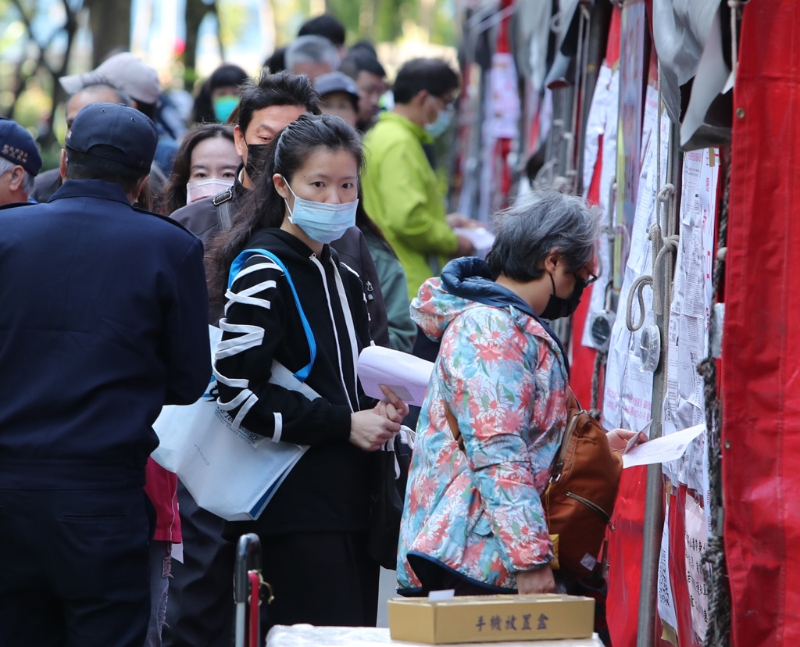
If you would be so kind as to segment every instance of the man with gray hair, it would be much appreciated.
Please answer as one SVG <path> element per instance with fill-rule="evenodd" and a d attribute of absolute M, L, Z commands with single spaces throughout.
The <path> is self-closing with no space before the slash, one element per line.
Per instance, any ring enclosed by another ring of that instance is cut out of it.
<path fill-rule="evenodd" d="M 21 126 L 8 118 L 0 118 L 0 205 L 15 203 L 27 203 L 33 191 L 35 177 L 38 173 L 42 165 L 42 160 L 33 137 Z"/>
<path fill-rule="evenodd" d="M 312 81 L 319 76 L 338 70 L 340 63 L 340 56 L 335 46 L 326 38 L 314 35 L 308 35 L 297 38 L 287 49 L 285 56 L 286 69 L 294 74 L 307 76 Z"/>
<path fill-rule="evenodd" d="M 91 103 L 106 102 L 131 106 L 131 100 L 117 88 L 104 81 L 97 81 L 87 85 L 71 96 L 65 107 L 67 131 L 65 136 L 68 136 L 75 118 L 82 109 Z M 54 168 L 38 174 L 35 180 L 32 197 L 38 202 L 47 202 L 50 198 L 60 187 L 62 183 L 61 172 L 59 168 Z"/>

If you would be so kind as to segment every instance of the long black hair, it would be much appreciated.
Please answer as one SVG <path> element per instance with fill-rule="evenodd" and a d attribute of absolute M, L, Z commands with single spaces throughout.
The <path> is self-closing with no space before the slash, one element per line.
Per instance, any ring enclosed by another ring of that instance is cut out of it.
<path fill-rule="evenodd" d="M 282 225 L 285 213 L 285 202 L 273 185 L 272 176 L 280 173 L 289 183 L 311 154 L 322 148 L 333 150 L 346 150 L 352 154 L 360 171 L 363 164 L 363 150 L 357 132 L 340 118 L 335 116 L 304 114 L 290 124 L 268 144 L 264 169 L 256 178 L 254 187 L 237 206 L 232 228 L 219 232 L 209 241 L 206 259 L 206 268 L 211 302 L 218 305 L 223 302 L 230 266 L 238 254 L 245 249 L 250 238 L 256 231 L 266 228 L 277 228 Z"/>
<path fill-rule="evenodd" d="M 193 151 L 199 143 L 211 138 L 225 138 L 234 143 L 233 129 L 229 126 L 213 123 L 200 125 L 188 132 L 176 154 L 171 175 L 162 197 L 164 214 L 168 215 L 187 204 L 187 191 L 186 186 L 191 175 L 191 164 Z"/>

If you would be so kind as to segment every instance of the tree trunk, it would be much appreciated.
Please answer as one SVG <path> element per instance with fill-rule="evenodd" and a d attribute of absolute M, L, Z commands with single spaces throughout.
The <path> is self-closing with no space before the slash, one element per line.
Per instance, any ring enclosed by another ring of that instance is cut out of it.
<path fill-rule="evenodd" d="M 209 12 L 216 12 L 216 2 L 210 6 L 201 0 L 186 0 L 186 51 L 184 54 L 184 63 L 186 70 L 186 80 L 193 83 L 196 77 L 195 70 L 197 63 L 197 33 L 200 29 L 200 24 Z"/>
<path fill-rule="evenodd" d="M 126 52 L 130 47 L 131 13 L 132 0 L 85 0 L 84 6 L 89 9 L 89 22 L 93 40 L 93 68 L 97 67 L 115 48 Z"/>

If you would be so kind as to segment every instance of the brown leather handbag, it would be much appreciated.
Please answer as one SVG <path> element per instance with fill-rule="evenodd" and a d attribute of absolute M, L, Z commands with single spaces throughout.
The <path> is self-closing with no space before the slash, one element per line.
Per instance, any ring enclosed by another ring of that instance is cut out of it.
<path fill-rule="evenodd" d="M 542 498 L 549 531 L 554 540 L 558 564 L 553 566 L 580 578 L 594 571 L 605 536 L 606 528 L 610 525 L 622 470 L 621 452 L 611 450 L 604 429 L 596 419 L 581 407 L 572 391 L 568 386 L 568 407 L 567 426 L 560 448 L 553 465 L 550 482 Z"/>
<path fill-rule="evenodd" d="M 579 578 L 585 577 L 594 571 L 605 536 L 606 527 L 610 524 L 622 469 L 621 453 L 610 449 L 604 429 L 597 420 L 581 407 L 571 388 L 567 387 L 567 427 L 554 463 L 549 484 L 542 498 L 542 502 L 557 561 L 551 563 L 551 568 L 563 570 Z M 456 419 L 446 405 L 445 411 L 451 432 L 463 452 L 464 444 Z"/>

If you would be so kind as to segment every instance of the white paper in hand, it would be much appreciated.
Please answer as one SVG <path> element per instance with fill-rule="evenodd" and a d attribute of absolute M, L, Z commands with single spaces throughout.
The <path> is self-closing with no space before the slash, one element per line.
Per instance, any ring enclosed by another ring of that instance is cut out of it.
<path fill-rule="evenodd" d="M 485 257 L 491 249 L 496 239 L 495 235 L 483 226 L 473 227 L 474 228 L 460 227 L 453 228 L 455 233 L 466 238 L 471 242 L 479 256 Z"/>
<path fill-rule="evenodd" d="M 703 433 L 706 425 L 700 424 L 638 445 L 623 455 L 623 468 L 633 467 L 633 466 L 663 463 L 678 459 L 682 456 L 693 439 Z"/>
<path fill-rule="evenodd" d="M 381 400 L 386 400 L 380 386 L 384 385 L 391 389 L 399 398 L 408 404 L 421 406 L 425 397 L 433 368 L 433 363 L 402 352 L 378 346 L 369 346 L 360 353 L 358 364 L 358 376 L 366 395 Z"/>

